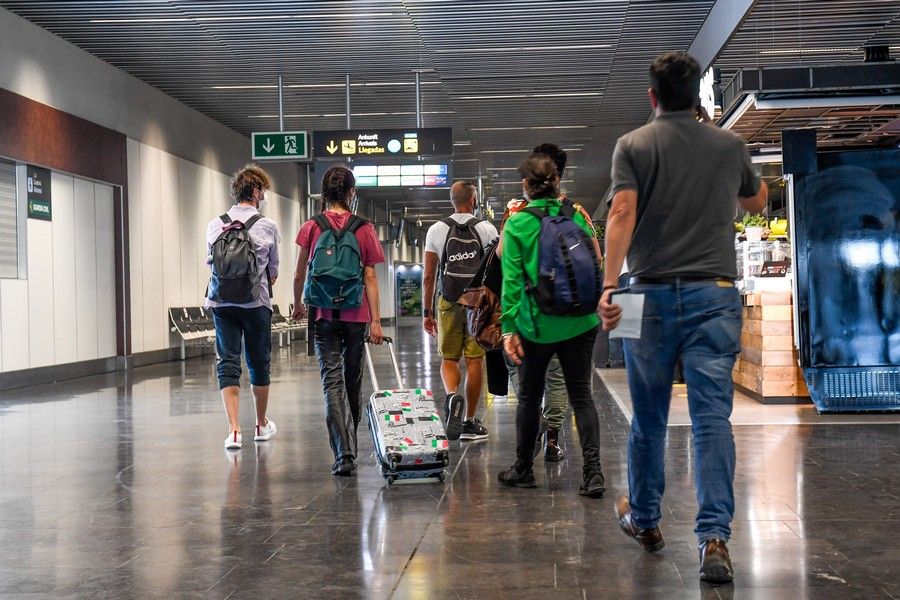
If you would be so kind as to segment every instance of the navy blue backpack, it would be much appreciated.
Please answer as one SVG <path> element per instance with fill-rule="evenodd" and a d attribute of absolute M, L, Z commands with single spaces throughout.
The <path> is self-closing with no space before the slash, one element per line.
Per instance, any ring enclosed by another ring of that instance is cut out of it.
<path fill-rule="evenodd" d="M 603 279 L 593 240 L 574 220 L 575 208 L 571 202 L 564 200 L 557 216 L 550 216 L 549 212 L 535 207 L 527 207 L 521 210 L 541 219 L 539 239 L 539 270 L 537 282 L 526 280 L 526 289 L 534 298 L 541 312 L 552 315 L 583 316 L 596 312 L 602 292 Z"/>

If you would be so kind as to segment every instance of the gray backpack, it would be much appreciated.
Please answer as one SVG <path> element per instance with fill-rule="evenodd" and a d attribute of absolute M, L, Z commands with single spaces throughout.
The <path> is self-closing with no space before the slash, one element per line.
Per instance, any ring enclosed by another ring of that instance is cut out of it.
<path fill-rule="evenodd" d="M 441 279 L 440 293 L 443 298 L 450 302 L 455 302 L 461 297 L 480 268 L 484 251 L 476 226 L 481 220 L 474 216 L 464 223 L 459 223 L 451 217 L 446 218 L 440 221 L 448 225 L 449 229 L 444 247 L 439 271 Z"/>

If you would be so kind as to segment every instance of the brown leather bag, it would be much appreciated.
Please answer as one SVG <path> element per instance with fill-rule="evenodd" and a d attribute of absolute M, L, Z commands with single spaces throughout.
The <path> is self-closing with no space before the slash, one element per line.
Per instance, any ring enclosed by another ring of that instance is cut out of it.
<path fill-rule="evenodd" d="M 491 278 L 497 281 L 500 267 L 499 258 L 496 254 L 496 243 L 485 248 L 485 256 L 479 269 L 474 276 L 470 285 L 456 302 L 467 308 L 467 328 L 469 333 L 481 347 L 487 350 L 496 350 L 502 348 L 501 307 L 501 301 L 497 291 L 493 290 L 487 282 L 491 274 L 496 275 Z"/>

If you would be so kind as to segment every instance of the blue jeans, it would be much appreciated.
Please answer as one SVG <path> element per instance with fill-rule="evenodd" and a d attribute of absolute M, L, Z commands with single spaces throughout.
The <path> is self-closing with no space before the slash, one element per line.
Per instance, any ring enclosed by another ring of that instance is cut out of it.
<path fill-rule="evenodd" d="M 271 328 L 272 311 L 267 307 L 245 308 L 227 306 L 212 308 L 216 335 L 217 366 L 216 367 L 219 387 L 240 386 L 242 345 L 249 373 L 250 384 L 254 386 L 268 386 L 270 382 Z"/>
<path fill-rule="evenodd" d="M 691 419 L 694 461 L 693 469 L 699 510 L 696 517 L 695 532 L 700 542 L 712 538 L 729 539 L 734 509 L 733 481 L 735 468 L 735 450 L 730 421 L 733 400 L 732 367 L 740 350 L 741 304 L 739 294 L 733 286 L 711 282 L 631 285 L 631 292 L 645 295 L 641 339 L 625 339 L 625 359 L 634 414 L 628 441 L 629 499 L 636 524 L 643 528 L 654 528 L 661 519 L 660 505 L 665 486 L 664 458 L 667 423 L 675 365 L 678 358 L 682 361 Z"/>

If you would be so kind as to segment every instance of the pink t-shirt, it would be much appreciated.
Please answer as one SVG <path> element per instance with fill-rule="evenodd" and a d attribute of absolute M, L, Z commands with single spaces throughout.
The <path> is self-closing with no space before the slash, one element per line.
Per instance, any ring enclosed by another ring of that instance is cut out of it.
<path fill-rule="evenodd" d="M 385 262 L 385 257 L 374 227 L 371 223 L 366 223 L 355 232 L 364 266 L 370 267 Z M 311 219 L 303 224 L 296 238 L 296 244 L 310 252 L 310 259 L 321 231 L 320 227 Z M 339 320 L 351 322 L 371 322 L 367 298 L 364 292 L 361 308 L 340 310 Z M 334 228 L 339 230 L 345 227 L 352 213 L 338 213 L 325 210 L 324 214 Z M 317 309 L 315 319 L 324 319 L 329 320 L 333 318 L 331 309 Z"/>

